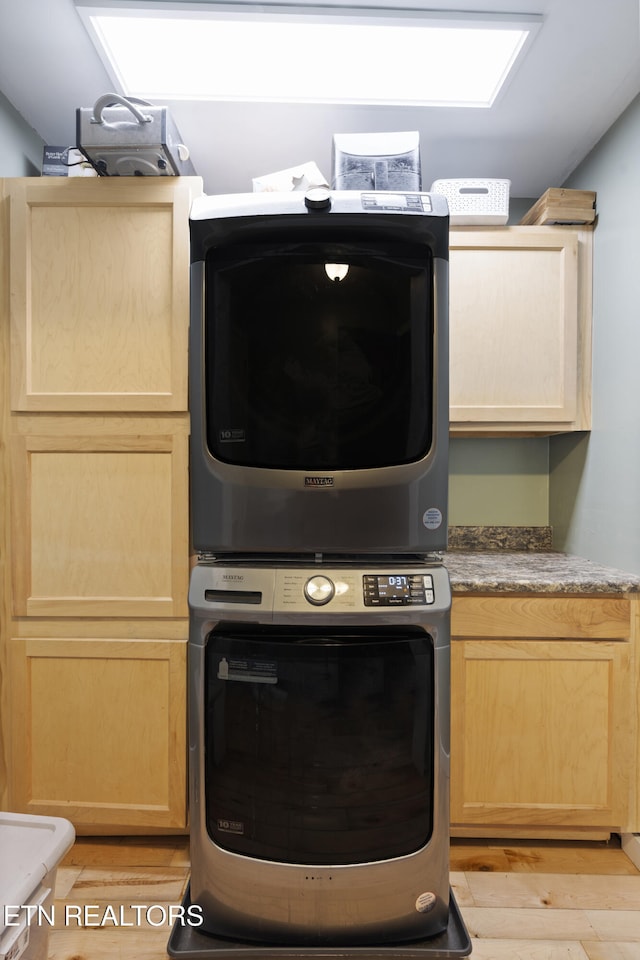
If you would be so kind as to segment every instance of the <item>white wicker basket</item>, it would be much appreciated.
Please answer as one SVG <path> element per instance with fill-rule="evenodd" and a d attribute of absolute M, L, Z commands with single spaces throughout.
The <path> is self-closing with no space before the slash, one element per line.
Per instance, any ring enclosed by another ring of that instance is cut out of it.
<path fill-rule="evenodd" d="M 451 225 L 503 225 L 507 223 L 509 214 L 509 202 L 510 180 L 484 179 L 441 179 L 433 182 L 430 192 L 445 196 L 449 204 L 450 220 Z"/>

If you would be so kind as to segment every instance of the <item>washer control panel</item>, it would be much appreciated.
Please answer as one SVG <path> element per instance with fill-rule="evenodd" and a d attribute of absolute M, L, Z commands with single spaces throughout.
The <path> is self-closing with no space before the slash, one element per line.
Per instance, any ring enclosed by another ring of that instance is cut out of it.
<path fill-rule="evenodd" d="M 332 570 L 332 576 L 321 574 L 308 576 L 302 586 L 303 595 L 306 601 L 314 606 L 324 606 L 336 598 L 343 603 L 356 602 L 359 593 L 363 607 L 392 607 L 417 605 L 428 606 L 435 604 L 434 574 L 418 572 L 356 573 L 336 578 Z M 295 591 L 300 589 L 299 573 L 287 578 L 287 586 Z"/>
<path fill-rule="evenodd" d="M 363 575 L 363 590 L 365 606 L 385 606 L 432 605 L 435 599 L 433 575 L 429 573 L 422 574 L 406 573 L 380 574 L 376 573 Z"/>
<path fill-rule="evenodd" d="M 212 563 L 208 565 L 198 565 L 192 574 L 190 602 L 194 608 L 201 604 L 208 610 L 224 611 L 225 617 L 259 619 L 276 615 L 286 617 L 304 613 L 321 617 L 377 615 L 395 622 L 416 615 L 419 608 L 428 609 L 431 615 L 442 609 L 450 609 L 451 597 L 448 573 L 443 564 L 375 565 L 360 568 L 346 564 L 327 566 L 255 566 Z"/>

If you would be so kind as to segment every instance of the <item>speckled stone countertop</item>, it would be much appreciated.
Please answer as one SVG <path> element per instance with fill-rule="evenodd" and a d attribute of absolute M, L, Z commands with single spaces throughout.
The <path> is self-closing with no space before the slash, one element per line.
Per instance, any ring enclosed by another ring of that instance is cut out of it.
<path fill-rule="evenodd" d="M 555 551 L 540 545 L 550 543 L 549 528 L 449 528 L 449 549 L 443 558 L 449 573 L 453 593 L 541 593 L 588 594 L 640 592 L 640 577 L 617 569 L 597 564 L 583 558 Z"/>

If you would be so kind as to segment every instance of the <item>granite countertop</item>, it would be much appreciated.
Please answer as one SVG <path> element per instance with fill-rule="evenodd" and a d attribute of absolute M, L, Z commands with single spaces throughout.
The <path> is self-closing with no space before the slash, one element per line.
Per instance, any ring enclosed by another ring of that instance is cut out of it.
<path fill-rule="evenodd" d="M 454 550 L 444 554 L 444 562 L 448 570 L 453 593 L 564 593 L 568 594 L 585 593 L 613 593 L 640 592 L 640 578 L 616 569 L 596 564 L 582 558 L 557 552 L 483 551 L 471 552 Z"/>
<path fill-rule="evenodd" d="M 529 593 L 602 594 L 640 592 L 640 577 L 618 569 L 598 564 L 583 558 L 550 550 L 548 528 L 450 528 L 449 549 L 444 555 L 444 561 L 449 573 L 453 593 Z"/>

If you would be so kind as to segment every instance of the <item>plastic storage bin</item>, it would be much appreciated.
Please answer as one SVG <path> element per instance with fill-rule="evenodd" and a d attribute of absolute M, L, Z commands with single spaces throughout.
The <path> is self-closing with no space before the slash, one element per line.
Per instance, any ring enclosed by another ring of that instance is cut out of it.
<path fill-rule="evenodd" d="M 71 823 L 65 819 L 0 812 L 0 960 L 47 960 L 50 925 L 48 918 L 54 919 L 54 893 L 57 868 L 61 860 L 74 843 L 76 833 Z"/>
<path fill-rule="evenodd" d="M 450 213 L 450 224 L 455 225 L 504 225 L 508 222 L 509 209 L 510 180 L 484 179 L 441 179 L 433 182 L 430 192 L 446 196 Z"/>

